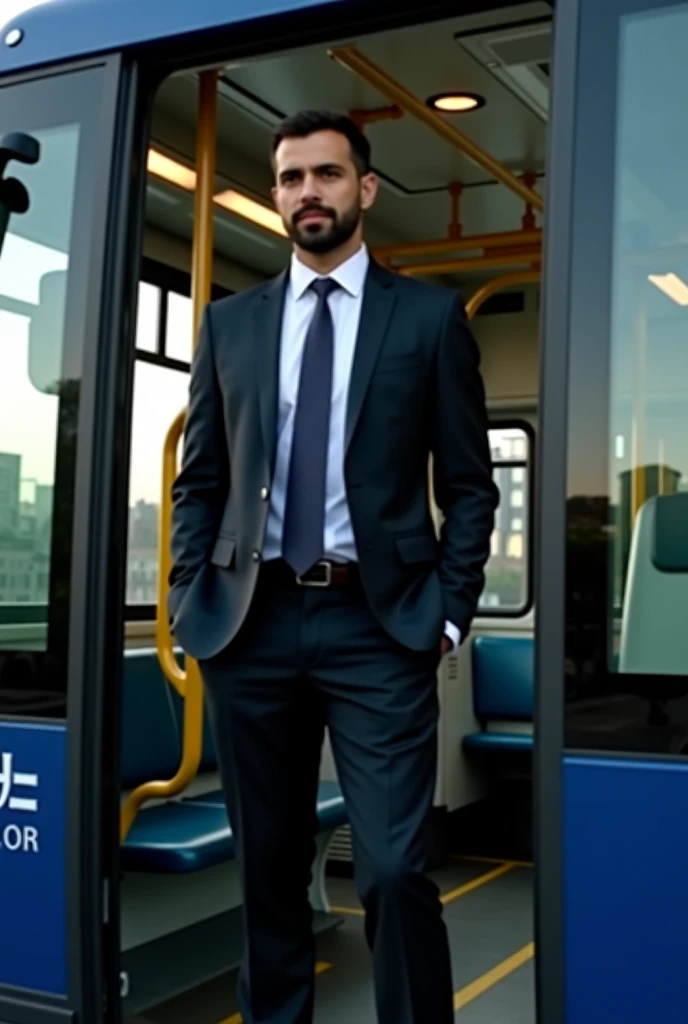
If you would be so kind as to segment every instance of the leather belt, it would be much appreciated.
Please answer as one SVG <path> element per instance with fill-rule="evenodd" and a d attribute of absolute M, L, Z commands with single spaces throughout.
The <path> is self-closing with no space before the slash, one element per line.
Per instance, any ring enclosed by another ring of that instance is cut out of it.
<path fill-rule="evenodd" d="M 279 559 L 269 561 L 264 563 L 261 574 L 272 582 L 287 586 L 317 588 L 357 588 L 361 586 L 361 580 L 358 566 L 354 562 L 338 563 L 323 559 L 317 562 L 312 568 L 302 575 L 298 576 L 285 560 Z"/>

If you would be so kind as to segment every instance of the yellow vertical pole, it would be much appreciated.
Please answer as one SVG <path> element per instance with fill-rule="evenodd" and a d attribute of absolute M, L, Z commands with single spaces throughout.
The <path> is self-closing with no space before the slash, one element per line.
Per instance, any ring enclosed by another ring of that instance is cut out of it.
<path fill-rule="evenodd" d="M 203 739 L 203 686 L 197 663 L 191 658 L 185 658 L 185 671 L 181 668 L 175 656 L 167 611 L 168 582 L 171 565 L 170 547 L 172 507 L 171 492 L 177 469 L 177 452 L 184 428 L 186 410 L 182 410 L 168 429 L 163 452 L 162 485 L 159 537 L 158 598 L 156 626 L 156 648 L 162 671 L 184 700 L 182 759 L 176 775 L 170 780 L 145 782 L 131 793 L 121 810 L 120 837 L 123 843 L 140 808 L 146 800 L 168 798 L 182 791 L 193 779 L 201 762 Z M 196 346 L 203 310 L 211 296 L 213 275 L 213 203 L 216 169 L 217 72 L 210 71 L 202 74 L 200 80 L 196 162 L 197 179 L 192 257 L 193 351 Z"/>
<path fill-rule="evenodd" d="M 209 71 L 201 74 L 199 92 L 199 117 L 196 161 L 197 171 L 192 262 L 192 290 L 194 331 L 193 346 L 195 348 L 204 308 L 211 298 L 213 274 L 213 201 L 215 187 L 217 143 L 216 121 L 217 117 L 217 72 Z"/>
<path fill-rule="evenodd" d="M 204 309 L 211 298 L 213 277 L 213 247 L 214 225 L 213 221 L 217 150 L 217 94 L 218 76 L 214 70 L 201 73 L 199 87 L 199 115 L 196 162 L 197 172 L 192 258 L 193 350 L 195 352 Z M 186 683 L 184 705 L 184 755 L 197 773 L 201 760 L 203 741 L 203 685 L 197 662 L 188 655 L 185 659 Z"/>

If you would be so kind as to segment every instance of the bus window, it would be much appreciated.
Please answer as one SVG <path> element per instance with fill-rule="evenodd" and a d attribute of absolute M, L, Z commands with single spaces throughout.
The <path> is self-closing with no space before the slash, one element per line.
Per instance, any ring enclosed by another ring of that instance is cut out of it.
<path fill-rule="evenodd" d="M 11 216 L 0 257 L 0 349 L 3 367 L 0 376 L 0 713 L 55 717 L 64 714 L 70 586 L 73 502 L 82 357 L 83 318 L 86 306 L 86 278 L 93 182 L 88 180 L 88 168 L 93 166 L 92 128 L 98 124 L 99 73 L 89 71 L 25 85 L 20 90 L 0 89 L 0 123 L 31 135 L 40 145 L 40 157 L 33 166 L 14 165 L 11 172 L 28 189 L 29 211 Z"/>
<path fill-rule="evenodd" d="M 154 618 L 158 583 L 158 536 L 162 473 L 161 455 L 169 426 L 188 401 L 189 372 L 173 367 L 156 364 L 137 358 L 135 367 L 130 478 L 127 578 L 126 600 L 128 607 L 127 617 L 132 618 L 132 605 L 140 609 L 137 618 Z M 146 606 L 149 613 L 144 616 Z"/>
<path fill-rule="evenodd" d="M 581 134 L 594 157 L 577 156 L 568 442 L 569 446 L 566 583 L 567 742 L 573 747 L 671 753 L 688 753 L 688 631 L 688 556 L 685 539 L 688 514 L 688 197 L 685 186 L 688 152 L 683 106 L 688 80 L 683 51 L 688 25 L 687 5 L 618 15 L 618 7 L 599 23 L 599 38 L 584 34 L 585 91 L 606 97 L 601 107 L 580 99 Z M 615 63 L 599 56 L 614 51 Z"/>
<path fill-rule="evenodd" d="M 492 426 L 489 436 L 493 467 L 493 478 L 500 492 L 500 503 L 497 511 L 490 558 L 486 567 L 486 582 L 479 606 L 479 614 L 512 617 L 525 615 L 530 603 L 529 551 L 531 504 L 531 435 L 526 426 Z"/>
<path fill-rule="evenodd" d="M 635 673 L 688 674 L 685 632 L 673 618 L 672 609 L 688 607 L 688 573 L 665 571 L 652 557 L 653 548 L 679 545 L 688 520 L 681 497 L 677 502 L 685 511 L 684 526 L 673 538 L 664 508 L 674 509 L 672 499 L 688 489 L 688 347 L 685 340 L 688 329 L 688 201 L 684 190 L 688 153 L 680 120 L 677 89 L 688 89 L 688 73 L 678 67 L 666 71 L 671 49 L 680 53 L 675 40 L 688 32 L 688 11 L 684 8 L 672 12 L 632 17 L 622 26 L 619 59 L 620 102 L 616 164 L 616 202 L 613 249 L 611 343 L 609 488 L 616 520 L 610 566 L 613 582 L 607 606 L 616 642 L 609 651 L 609 668 Z M 642 69 L 650 84 L 648 89 L 637 81 Z M 663 96 L 661 117 L 654 107 Z"/>
<path fill-rule="evenodd" d="M 131 444 L 126 599 L 126 616 L 128 621 L 154 621 L 158 593 L 158 549 L 162 470 L 161 454 L 168 429 L 177 415 L 187 404 L 193 337 L 191 287 L 190 274 L 145 258 L 138 293 L 138 299 Z M 227 294 L 227 289 L 215 284 L 212 296 L 218 298 Z"/>

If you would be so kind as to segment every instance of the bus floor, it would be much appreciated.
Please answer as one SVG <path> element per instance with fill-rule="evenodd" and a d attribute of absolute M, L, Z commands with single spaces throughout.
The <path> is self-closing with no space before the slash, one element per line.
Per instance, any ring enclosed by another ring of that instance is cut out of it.
<path fill-rule="evenodd" d="M 532 869 L 529 864 L 506 861 L 456 858 L 432 873 L 440 888 L 452 951 L 456 1020 L 466 1024 L 533 1024 L 535 1017 L 533 954 Z M 342 913 L 342 925 L 318 937 L 315 1024 L 377 1024 L 369 953 L 365 938 L 363 917 L 352 880 L 330 876 L 327 889 L 335 913 Z M 145 1020 L 153 1024 L 241 1024 L 242 1018 L 236 1011 L 235 974 L 221 977 L 158 1008 L 146 1011 Z"/>

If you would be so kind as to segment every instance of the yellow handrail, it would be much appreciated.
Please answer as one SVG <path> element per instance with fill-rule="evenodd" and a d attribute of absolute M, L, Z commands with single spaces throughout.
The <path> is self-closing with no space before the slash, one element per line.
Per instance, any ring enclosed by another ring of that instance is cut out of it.
<path fill-rule="evenodd" d="M 171 797 L 184 790 L 196 775 L 201 761 L 203 741 L 203 687 L 201 675 L 196 661 L 186 656 L 183 670 L 175 656 L 167 609 L 168 580 L 171 566 L 170 546 L 172 511 L 172 488 L 177 471 L 177 454 L 186 418 L 185 408 L 177 415 L 166 435 L 163 453 L 162 486 L 159 527 L 158 595 L 156 622 L 156 648 L 162 672 L 184 700 L 183 735 L 181 763 L 174 777 L 165 781 L 150 781 L 136 788 L 125 801 L 120 817 L 120 839 L 124 841 L 143 803 L 150 799 Z M 211 297 L 213 273 L 213 197 L 215 189 L 216 154 L 217 77 L 214 70 L 200 75 L 199 102 L 199 118 L 196 161 L 197 169 L 192 267 L 193 330 L 192 348 L 195 348 L 204 308 Z"/>
<path fill-rule="evenodd" d="M 541 279 L 541 269 L 532 269 L 531 270 L 517 271 L 502 275 L 489 281 L 478 289 L 466 304 L 466 311 L 468 319 L 472 319 L 484 302 L 495 294 L 509 287 L 521 284 L 538 283 Z"/>
<path fill-rule="evenodd" d="M 172 636 L 167 611 L 168 581 L 171 568 L 170 531 L 172 510 L 171 491 L 177 471 L 177 455 L 179 443 L 183 433 L 186 416 L 186 408 L 177 415 L 170 427 L 165 439 L 163 453 L 161 509 L 159 519 L 158 586 L 156 625 L 156 645 L 159 662 L 166 677 L 182 698 L 186 697 L 187 675 L 180 665 L 174 653 Z"/>
<path fill-rule="evenodd" d="M 430 128 L 463 153 L 468 159 L 494 177 L 526 202 L 538 210 L 544 210 L 544 199 L 508 168 L 415 95 L 354 46 L 343 46 L 329 51 L 329 56 L 356 75 L 363 81 L 377 90 L 392 102 Z"/>

